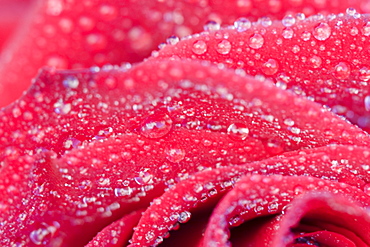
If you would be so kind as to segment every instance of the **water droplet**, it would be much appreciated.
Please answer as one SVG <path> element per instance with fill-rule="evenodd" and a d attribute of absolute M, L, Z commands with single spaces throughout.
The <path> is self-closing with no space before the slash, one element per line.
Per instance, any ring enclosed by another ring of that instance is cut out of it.
<path fill-rule="evenodd" d="M 246 124 L 242 123 L 234 123 L 230 125 L 229 126 L 227 130 L 228 135 L 231 139 L 239 141 L 241 140 L 245 140 L 248 136 L 249 134 L 249 130 Z"/>
<path fill-rule="evenodd" d="M 108 43 L 108 42 L 105 36 L 101 34 L 95 33 L 94 33 L 86 36 L 86 40 L 87 48 L 92 51 L 97 51 L 104 50 L 106 47 Z"/>
<path fill-rule="evenodd" d="M 169 36 L 171 37 L 167 38 L 166 42 L 168 43 L 166 44 L 174 45 L 178 43 L 179 41 L 179 37 L 175 36 Z"/>
<path fill-rule="evenodd" d="M 155 236 L 155 235 L 153 231 L 149 231 L 145 234 L 145 238 L 147 241 L 151 241 L 154 240 Z"/>
<path fill-rule="evenodd" d="M 141 129 L 140 127 L 141 132 L 145 137 L 150 138 L 160 138 L 164 136 L 169 133 L 172 127 L 172 119 L 166 114 L 153 114 L 149 116 L 141 123 Z"/>
<path fill-rule="evenodd" d="M 221 54 L 225 54 L 224 55 L 229 53 L 231 49 L 231 43 L 229 41 L 225 40 L 224 40 L 219 43 L 218 44 L 216 48 L 217 52 Z"/>
<path fill-rule="evenodd" d="M 282 33 L 282 36 L 286 39 L 291 39 L 293 37 L 294 33 L 293 29 L 289 28 L 285 28 Z"/>
<path fill-rule="evenodd" d="M 260 17 L 258 21 L 260 22 L 262 26 L 267 27 L 271 26 L 272 24 L 272 20 L 268 17 Z"/>
<path fill-rule="evenodd" d="M 364 67 L 360 69 L 359 72 L 359 78 L 364 81 L 366 81 L 370 80 L 370 69 L 366 68 L 368 67 Z"/>
<path fill-rule="evenodd" d="M 207 50 L 207 46 L 206 42 L 202 40 L 197 40 L 199 41 L 195 41 L 192 47 L 192 51 L 196 54 L 199 55 L 204 54 Z"/>
<path fill-rule="evenodd" d="M 277 202 L 273 202 L 269 204 L 268 205 L 268 211 L 270 214 L 275 213 L 278 211 L 279 204 Z"/>
<path fill-rule="evenodd" d="M 347 14 L 351 16 L 354 16 L 356 13 L 357 12 L 356 9 L 352 8 L 347 8 L 346 11 Z"/>
<path fill-rule="evenodd" d="M 282 23 L 285 27 L 289 27 L 293 26 L 296 22 L 296 20 L 292 15 L 288 15 L 284 17 L 282 21 Z"/>
<path fill-rule="evenodd" d="M 73 76 L 68 76 L 63 80 L 63 84 L 66 88 L 70 88 L 75 89 L 77 88 L 79 84 L 79 79 L 78 81 L 77 77 Z"/>
<path fill-rule="evenodd" d="M 56 16 L 60 15 L 64 8 L 64 4 L 62 0 L 49 0 L 47 1 L 46 2 L 46 13 L 49 15 Z"/>
<path fill-rule="evenodd" d="M 363 35 L 368 36 L 370 36 L 370 22 L 367 22 L 366 25 L 364 25 L 362 30 L 363 34 Z"/>
<path fill-rule="evenodd" d="M 298 45 L 294 45 L 292 49 L 292 52 L 296 54 L 297 53 L 300 51 L 300 47 Z"/>
<path fill-rule="evenodd" d="M 301 38 L 305 41 L 306 41 L 310 40 L 311 36 L 311 33 L 307 31 L 304 31 L 301 36 Z"/>
<path fill-rule="evenodd" d="M 115 19 L 118 15 L 118 11 L 116 7 L 106 4 L 104 4 L 100 6 L 99 11 L 100 14 L 105 21 L 111 21 Z"/>
<path fill-rule="evenodd" d="M 264 43 L 264 39 L 262 35 L 258 34 L 256 34 L 252 35 L 249 39 L 249 46 L 254 49 L 258 49 L 262 47 Z"/>
<path fill-rule="evenodd" d="M 115 196 L 118 197 L 130 196 L 132 194 L 133 190 L 132 188 L 128 187 L 126 188 L 115 188 L 114 191 Z"/>
<path fill-rule="evenodd" d="M 368 111 L 370 111 L 370 96 L 366 96 L 364 100 L 365 109 Z"/>
<path fill-rule="evenodd" d="M 191 217 L 191 213 L 187 211 L 183 211 L 185 212 L 181 212 L 178 219 L 179 223 L 185 223 L 189 221 Z"/>
<path fill-rule="evenodd" d="M 68 114 L 71 110 L 71 104 L 69 103 L 65 103 L 61 100 L 57 101 L 53 106 L 54 106 L 54 112 L 58 114 L 63 114 L 61 115 Z"/>
<path fill-rule="evenodd" d="M 186 154 L 186 153 L 183 149 L 175 148 L 167 148 L 165 149 L 166 157 L 170 162 L 177 163 L 183 160 Z"/>
<path fill-rule="evenodd" d="M 51 239 L 54 235 L 60 226 L 58 222 L 54 221 L 52 225 L 49 225 L 46 223 L 45 222 L 41 223 L 39 228 L 35 230 L 30 233 L 30 239 L 32 242 L 33 243 L 37 245 L 48 245 Z"/>
<path fill-rule="evenodd" d="M 334 76 L 338 79 L 347 79 L 349 77 L 350 73 L 350 68 L 348 64 L 344 62 L 341 62 L 335 66 L 334 71 Z"/>
<path fill-rule="evenodd" d="M 238 32 L 242 32 L 247 30 L 251 27 L 251 23 L 247 18 L 243 18 L 243 17 L 238 19 L 234 22 L 234 26 Z"/>
<path fill-rule="evenodd" d="M 150 184 L 153 183 L 153 178 L 154 176 L 146 170 L 145 171 L 141 171 L 139 174 L 139 176 L 134 178 L 134 180 L 137 184 L 142 185 Z"/>
<path fill-rule="evenodd" d="M 326 40 L 330 37 L 331 33 L 331 27 L 326 23 L 320 23 L 314 28 L 313 32 L 313 36 L 318 40 L 322 41 Z"/>
<path fill-rule="evenodd" d="M 370 184 L 366 184 L 363 189 L 363 190 L 366 194 L 370 195 Z"/>
<path fill-rule="evenodd" d="M 267 152 L 273 155 L 277 155 L 283 153 L 284 149 L 283 143 L 278 140 L 271 138 L 270 139 L 269 138 L 265 144 L 265 148 Z"/>
<path fill-rule="evenodd" d="M 205 31 L 215 31 L 220 29 L 220 24 L 215 21 L 211 21 L 213 20 L 209 21 L 203 26 L 203 27 Z"/>
<path fill-rule="evenodd" d="M 358 35 L 359 32 L 357 28 L 356 27 L 352 27 L 350 31 L 350 35 L 354 36 Z"/>
<path fill-rule="evenodd" d="M 322 63 L 322 59 L 319 57 L 315 55 L 309 59 L 310 65 L 311 63 L 312 68 L 318 68 L 320 67 Z"/>
<path fill-rule="evenodd" d="M 267 75 L 271 75 L 275 74 L 278 70 L 279 66 L 277 61 L 274 59 L 270 59 L 262 65 L 262 72 L 266 74 Z"/>

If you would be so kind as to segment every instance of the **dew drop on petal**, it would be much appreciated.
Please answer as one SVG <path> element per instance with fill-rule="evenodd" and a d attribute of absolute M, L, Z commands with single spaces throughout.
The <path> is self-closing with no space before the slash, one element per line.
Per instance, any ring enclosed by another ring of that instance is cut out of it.
<path fill-rule="evenodd" d="M 205 31 L 215 31 L 220 29 L 220 24 L 215 21 L 211 21 L 213 20 L 209 21 L 203 26 L 203 27 Z"/>
<path fill-rule="evenodd" d="M 264 43 L 264 39 L 262 35 L 258 34 L 256 34 L 252 35 L 249 39 L 249 46 L 254 49 L 258 49 L 262 47 Z"/>
<path fill-rule="evenodd" d="M 370 69 L 369 69 L 366 67 L 362 67 L 359 71 L 359 76 L 360 80 L 367 81 L 369 81 L 370 79 Z"/>
<path fill-rule="evenodd" d="M 31 232 L 29 237 L 33 244 L 38 245 L 48 245 L 51 239 L 56 232 L 60 226 L 58 222 L 53 222 L 53 224 L 51 225 L 49 225 L 43 222 L 40 227 L 36 229 Z"/>
<path fill-rule="evenodd" d="M 296 20 L 292 15 L 289 15 L 285 16 L 282 20 L 282 24 L 286 27 L 290 27 L 294 25 L 296 21 Z"/>
<path fill-rule="evenodd" d="M 140 127 L 141 132 L 145 137 L 150 138 L 160 138 L 164 136 L 169 133 L 172 127 L 172 119 L 166 114 L 155 114 L 148 116 L 141 124 L 141 129 Z"/>
<path fill-rule="evenodd" d="M 262 65 L 262 72 L 266 74 L 267 75 L 271 75 L 275 74 L 278 70 L 279 66 L 277 61 L 274 59 L 270 59 Z"/>
<path fill-rule="evenodd" d="M 183 149 L 177 148 L 166 148 L 165 151 L 167 160 L 171 161 L 169 162 L 177 163 L 183 160 L 186 154 L 186 153 Z"/>
<path fill-rule="evenodd" d="M 326 40 L 330 37 L 331 33 L 331 27 L 326 23 L 320 23 L 314 28 L 313 32 L 313 36 L 318 40 L 322 41 Z"/>
<path fill-rule="evenodd" d="M 191 217 L 191 213 L 187 211 L 183 211 L 185 212 L 181 212 L 178 219 L 179 223 L 185 223 L 189 221 Z"/>
<path fill-rule="evenodd" d="M 363 26 L 362 31 L 363 35 L 368 36 L 370 36 L 370 22 L 367 22 L 366 25 Z"/>
<path fill-rule="evenodd" d="M 272 20 L 268 17 L 260 17 L 258 21 L 260 22 L 262 26 L 267 27 L 271 26 L 272 24 Z"/>
<path fill-rule="evenodd" d="M 338 79 L 347 79 L 349 77 L 350 73 L 350 68 L 348 64 L 344 62 L 341 62 L 335 66 L 334 71 L 334 76 Z"/>
<path fill-rule="evenodd" d="M 179 37 L 173 35 L 166 39 L 167 44 L 173 45 L 177 44 L 180 40 Z"/>
<path fill-rule="evenodd" d="M 369 95 L 365 97 L 364 102 L 365 109 L 368 111 L 370 111 L 370 96 Z"/>
<path fill-rule="evenodd" d="M 79 84 L 79 80 L 74 76 L 68 76 L 63 80 L 63 84 L 66 88 L 70 88 L 75 89 L 77 88 Z"/>
<path fill-rule="evenodd" d="M 314 55 L 315 56 L 312 56 L 309 60 L 310 63 L 312 68 L 318 68 L 320 67 L 322 63 L 322 59 L 318 56 Z"/>
<path fill-rule="evenodd" d="M 291 39 L 293 37 L 294 33 L 293 29 L 289 28 L 285 28 L 282 33 L 282 36 L 286 39 Z"/>
<path fill-rule="evenodd" d="M 195 54 L 199 55 L 204 54 L 207 50 L 207 46 L 206 42 L 202 40 L 198 40 L 193 43 L 192 50 Z"/>
<path fill-rule="evenodd" d="M 229 53 L 231 49 L 231 43 L 229 41 L 225 40 L 224 40 L 219 43 L 218 44 L 216 48 L 217 52 L 224 55 Z"/>
<path fill-rule="evenodd" d="M 306 41 L 310 40 L 311 36 L 311 33 L 307 31 L 304 31 L 301 35 L 302 40 Z"/>
<path fill-rule="evenodd" d="M 244 140 L 248 137 L 249 133 L 249 130 L 246 124 L 242 123 L 234 123 L 230 125 L 229 126 L 227 130 L 228 135 L 231 139 L 239 141 Z"/>
<path fill-rule="evenodd" d="M 353 16 L 357 13 L 356 9 L 352 8 L 347 8 L 346 10 L 346 14 L 351 15 L 349 16 Z"/>
<path fill-rule="evenodd" d="M 280 154 L 284 152 L 284 146 L 282 142 L 278 140 L 271 138 L 269 139 L 268 139 L 264 146 L 265 146 L 265 150 L 272 155 L 275 155 Z"/>
<path fill-rule="evenodd" d="M 251 21 L 249 19 L 245 18 L 244 19 L 243 17 L 238 19 L 234 22 L 234 26 L 238 32 L 242 32 L 248 30 L 251 26 Z"/>

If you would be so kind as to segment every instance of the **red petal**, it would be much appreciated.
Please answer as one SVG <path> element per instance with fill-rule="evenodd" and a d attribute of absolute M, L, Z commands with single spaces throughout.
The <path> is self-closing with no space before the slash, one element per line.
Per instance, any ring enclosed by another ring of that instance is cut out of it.
<path fill-rule="evenodd" d="M 137 224 L 141 216 L 142 210 L 138 210 L 140 211 L 135 211 L 123 217 L 119 220 L 111 224 L 98 233 L 98 235 L 85 246 L 87 247 L 118 247 L 122 246 L 127 243 L 130 238 L 134 228 Z"/>
<path fill-rule="evenodd" d="M 39 68 L 46 65 L 62 68 L 78 68 L 109 63 L 117 64 L 142 60 L 146 56 L 170 35 L 184 36 L 201 31 L 203 25 L 210 19 L 230 24 L 238 17 L 245 16 L 258 17 L 268 15 L 281 18 L 288 12 L 304 12 L 308 14 L 318 11 L 337 13 L 344 10 L 349 6 L 365 10 L 369 8 L 359 0 L 341 0 L 337 2 L 328 1 L 323 4 L 306 0 L 298 2 L 284 1 L 280 2 L 265 0 L 242 1 L 238 0 L 228 1 L 212 1 L 205 3 L 201 1 L 148 1 L 144 0 L 118 2 L 113 0 L 88 2 L 82 1 L 40 1 L 32 19 L 24 25 L 26 30 L 15 40 L 19 40 L 7 52 L 7 56 L 0 61 L 1 70 L 0 75 L 2 79 L 0 106 L 6 105 L 18 98 L 27 87 Z M 19 68 L 23 68 L 21 74 Z"/>
<path fill-rule="evenodd" d="M 370 239 L 368 235 L 368 229 L 360 226 L 369 226 L 370 219 L 367 215 L 366 211 L 363 207 L 369 206 L 370 201 L 370 197 L 361 191 L 351 186 L 314 178 L 310 177 L 292 177 L 270 176 L 251 175 L 243 178 L 238 183 L 235 188 L 222 199 L 214 210 L 205 234 L 204 241 L 207 245 L 220 246 L 226 246 L 229 236 L 229 227 L 236 226 L 244 221 L 263 216 L 282 212 L 292 199 L 303 193 L 314 190 L 315 192 L 308 196 L 313 202 L 306 201 L 298 206 L 293 203 L 291 210 L 295 210 L 298 214 L 307 211 L 313 215 L 313 221 L 326 221 L 333 222 L 349 229 L 362 238 L 365 243 L 370 244 Z M 272 246 L 284 246 L 292 241 L 278 233 L 277 240 L 273 242 Z M 288 230 L 292 225 L 293 221 L 295 225 L 301 219 L 295 215 L 290 217 L 289 228 L 283 225 L 280 229 Z M 339 195 L 343 194 L 350 201 L 345 200 Z M 327 205 L 324 209 L 321 204 Z M 324 193 L 330 192 L 329 196 Z M 358 203 L 362 207 L 357 206 Z"/>
<path fill-rule="evenodd" d="M 103 70 L 99 72 L 80 71 L 74 72 L 56 72 L 50 69 L 42 72 L 33 87 L 18 101 L 0 112 L 0 135 L 2 148 L 12 145 L 23 149 L 25 153 L 37 153 L 45 149 L 53 150 L 60 155 L 69 149 L 112 136 L 128 133 L 140 133 L 150 138 L 160 138 L 174 130 L 182 128 L 215 132 L 221 133 L 235 142 L 250 143 L 251 149 L 246 148 L 242 153 L 255 150 L 245 162 L 305 147 L 316 147 L 333 143 L 367 145 L 369 138 L 365 133 L 327 111 L 321 109 L 319 105 L 277 88 L 272 84 L 261 82 L 233 71 L 194 61 L 161 60 L 142 63 L 125 72 L 123 69 Z M 157 121 L 164 122 L 163 128 L 149 127 Z"/>
<path fill-rule="evenodd" d="M 275 238 L 272 242 L 274 246 L 295 246 L 292 242 L 299 243 L 306 244 L 310 241 L 326 246 L 369 246 L 370 239 L 367 233 L 369 230 L 369 223 L 370 219 L 364 208 L 357 205 L 342 196 L 334 196 L 330 194 L 317 196 L 313 193 L 298 199 L 296 199 L 281 218 L 279 230 L 274 234 Z M 305 224 L 317 229 L 311 230 L 305 226 L 301 226 Z M 301 233 L 296 235 L 292 233 Z"/>
<path fill-rule="evenodd" d="M 360 177 L 365 176 L 364 180 L 368 180 L 367 171 L 360 168 L 362 166 L 366 168 L 369 163 L 366 159 L 358 160 L 362 153 L 370 151 L 362 148 L 342 147 L 333 147 L 328 148 L 326 147 L 311 151 L 311 155 L 302 155 L 292 156 L 286 159 L 278 158 L 274 158 L 241 166 L 225 168 L 206 172 L 202 172 L 187 180 L 179 183 L 172 189 L 166 192 L 151 205 L 144 214 L 133 236 L 133 244 L 152 244 L 160 240 L 179 221 L 182 223 L 188 220 L 188 216 L 204 207 L 208 208 L 212 208 L 217 201 L 233 184 L 241 176 L 252 173 L 269 174 L 296 175 L 314 176 L 318 178 L 328 178 L 341 181 L 344 180 L 367 191 L 367 186 L 363 189 L 364 182 L 353 176 L 352 179 L 348 179 L 351 175 L 345 175 L 350 173 L 346 167 L 348 167 L 361 173 Z M 295 185 L 295 193 L 299 194 L 305 192 L 304 182 Z M 147 233 L 154 237 L 147 240 L 140 238 Z M 271 213 L 278 212 L 272 210 L 275 204 L 271 206 Z M 302 181 L 307 180 L 307 177 L 302 177 Z M 346 165 L 339 165 L 344 161 Z M 345 162 L 342 157 L 346 158 Z M 187 218 L 182 220 L 181 217 Z M 214 199 L 209 200 L 209 197 Z"/>
<path fill-rule="evenodd" d="M 280 22 L 265 22 L 252 23 L 252 27 L 244 27 L 242 23 L 216 31 L 205 32 L 185 39 L 174 45 L 167 45 L 157 53 L 155 57 L 183 57 L 206 60 L 216 63 L 223 63 L 230 68 L 243 68 L 249 75 L 262 75 L 272 79 L 280 87 L 290 89 L 298 94 L 307 96 L 324 105 L 330 106 L 334 112 L 346 117 L 352 122 L 367 130 L 370 125 L 370 92 L 367 82 L 370 78 L 370 62 L 368 53 L 370 29 L 370 23 L 367 15 L 359 15 L 356 11 L 349 10 L 347 15 L 314 16 L 303 20 L 289 16 Z"/>

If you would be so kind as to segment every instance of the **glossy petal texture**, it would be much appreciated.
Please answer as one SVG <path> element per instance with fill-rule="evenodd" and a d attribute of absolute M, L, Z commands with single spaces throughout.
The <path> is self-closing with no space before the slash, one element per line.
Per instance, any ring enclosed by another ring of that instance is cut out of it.
<path fill-rule="evenodd" d="M 200 31 L 205 23 L 210 20 L 231 24 L 237 17 L 244 16 L 255 18 L 266 15 L 276 18 L 281 18 L 286 14 L 292 12 L 303 12 L 310 14 L 320 11 L 337 13 L 344 10 L 348 5 L 364 11 L 370 8 L 360 0 L 341 0 L 321 2 L 303 1 L 233 0 L 229 1 L 194 1 L 180 0 L 161 1 L 133 0 L 116 1 L 112 0 L 101 1 L 34 0 L 35 6 L 30 12 L 30 18 L 24 23 L 22 32 L 12 40 L 12 44 L 0 60 L 0 77 L 2 81 L 0 88 L 0 92 L 3 96 L 0 100 L 0 106 L 7 105 L 20 96 L 22 92 L 30 85 L 31 78 L 35 77 L 39 68 L 46 65 L 64 69 L 87 67 L 95 65 L 101 66 L 107 63 L 114 64 L 140 61 L 159 45 L 172 35 L 176 35 L 182 37 Z M 22 74 L 18 69 L 22 67 Z"/>
<path fill-rule="evenodd" d="M 1 148 L 12 146 L 21 149 L 24 153 L 33 154 L 52 149 L 60 156 L 67 150 L 113 136 L 129 133 L 141 134 L 150 139 L 160 139 L 174 130 L 181 129 L 219 133 L 234 142 L 244 141 L 245 145 L 243 153 L 247 153 L 245 161 L 256 160 L 288 151 L 296 150 L 305 147 L 314 147 L 323 146 L 331 143 L 365 145 L 370 142 L 368 135 L 312 102 L 276 87 L 271 83 L 258 81 L 245 75 L 239 71 L 225 70 L 223 66 L 218 67 L 205 63 L 186 60 L 159 60 L 142 63 L 128 70 L 124 68 L 111 69 L 57 72 L 53 70 L 47 70 L 41 73 L 32 88 L 18 101 L 0 112 L 1 119 L 0 128 Z M 199 141 L 206 145 L 214 145 L 204 139 Z"/>
<path fill-rule="evenodd" d="M 266 160 L 239 166 L 235 166 L 199 173 L 188 179 L 179 183 L 156 200 L 152 204 L 143 215 L 133 237 L 133 245 L 148 245 L 161 242 L 169 230 L 175 229 L 178 223 L 183 223 L 187 222 L 192 214 L 205 208 L 211 210 L 220 197 L 230 190 L 241 176 L 253 173 L 257 173 L 265 175 L 276 174 L 287 176 L 302 176 L 302 181 L 307 178 L 303 176 L 311 176 L 319 178 L 345 182 L 363 190 L 363 194 L 368 192 L 368 185 L 369 178 L 368 169 L 370 163 L 364 159 L 359 159 L 359 157 L 364 157 L 370 150 L 366 148 L 356 148 L 345 146 L 334 146 L 309 150 L 310 154 L 294 152 L 291 153 L 289 158 L 283 158 L 275 157 Z M 278 212 L 277 204 L 272 204 L 269 207 L 270 214 L 274 214 Z M 296 184 L 295 189 L 296 193 L 300 194 L 305 191 L 301 184 Z M 153 237 L 149 239 L 143 238 L 148 233 Z M 234 227 L 240 223 L 236 219 Z M 277 196 L 281 193 L 277 191 Z"/>
<path fill-rule="evenodd" d="M 368 1 L 244 0 L 222 1 L 157 1 L 131 0 L 123 1 L 19 0 L 11 3 L 26 5 L 19 20 L 10 15 L 9 27 L 22 23 L 20 28 L 0 33 L 0 46 L 7 40 L 0 58 L 0 105 L 5 105 L 25 88 L 42 65 L 75 70 L 43 69 L 22 97 L 0 111 L 0 246 L 156 246 L 255 246 L 307 247 L 312 246 L 369 246 L 370 160 L 369 135 L 334 113 L 341 115 L 367 130 L 370 101 L 367 83 L 370 77 L 368 56 L 370 27 L 369 15 L 361 15 L 355 10 L 366 12 L 370 9 Z M 7 24 L 1 6 L 10 0 L 0 0 L 0 31 Z M 317 15 L 306 18 L 314 13 L 337 13 L 346 9 L 346 14 Z M 153 57 L 134 65 L 125 62 L 140 61 L 151 52 Z M 158 52 L 152 50 L 163 41 Z"/>
<path fill-rule="evenodd" d="M 174 45 L 167 45 L 153 57 L 182 57 L 207 60 L 217 63 L 221 62 L 232 68 L 243 68 L 247 74 L 264 76 L 271 79 L 280 87 L 311 98 L 317 102 L 331 107 L 332 111 L 347 118 L 352 122 L 369 131 L 370 121 L 370 94 L 368 82 L 370 78 L 369 55 L 368 51 L 370 30 L 369 15 L 361 15 L 354 10 L 349 9 L 346 14 L 324 16 L 322 15 L 312 16 L 306 19 L 302 16 L 287 16 L 281 21 L 260 21 L 246 25 L 244 20 L 237 20 L 233 26 L 229 26 L 219 30 L 201 33 L 183 40 Z"/>
<path fill-rule="evenodd" d="M 362 208 L 368 206 L 370 202 L 370 196 L 351 186 L 322 180 L 309 177 L 300 177 L 268 176 L 252 175 L 242 178 L 232 191 L 225 196 L 214 210 L 204 237 L 204 241 L 209 246 L 227 246 L 228 234 L 228 228 L 233 225 L 237 225 L 244 220 L 248 220 L 266 215 L 280 213 L 294 198 L 307 191 L 316 190 L 312 197 L 312 201 L 323 201 L 320 203 L 305 204 L 306 211 L 313 213 L 312 218 L 316 219 L 317 224 L 328 222 L 332 224 L 336 224 L 340 223 L 342 227 L 349 229 L 362 239 L 368 246 L 370 243 L 366 228 L 362 228 L 363 225 L 369 225 L 370 218 L 366 215 L 366 211 Z M 320 198 L 323 192 L 327 192 L 334 193 L 329 196 L 332 201 L 326 202 Z M 345 201 L 341 197 L 337 198 L 341 194 L 345 194 L 350 199 L 350 203 Z M 305 207 L 299 206 L 296 210 L 300 213 Z M 280 243 L 275 243 L 271 246 L 286 246 Z M 280 235 L 278 241 L 286 241 Z M 338 211 L 341 212 L 339 219 L 336 215 Z M 286 244 L 292 241 L 290 239 L 283 244 Z M 326 207 L 321 206 L 320 204 L 326 204 Z M 300 220 L 296 216 L 295 220 Z M 344 222 L 348 222 L 347 227 Z M 341 207 L 341 204 L 347 206 Z M 361 205 L 359 208 L 357 204 Z"/>

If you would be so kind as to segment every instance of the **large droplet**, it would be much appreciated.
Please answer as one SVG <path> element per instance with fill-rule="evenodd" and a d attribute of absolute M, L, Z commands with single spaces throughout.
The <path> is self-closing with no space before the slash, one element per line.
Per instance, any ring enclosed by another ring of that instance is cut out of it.
<path fill-rule="evenodd" d="M 199 41 L 195 41 L 193 44 L 192 50 L 195 54 L 199 55 L 204 54 L 207 50 L 207 46 L 206 42 L 202 40 L 197 40 Z"/>
<path fill-rule="evenodd" d="M 237 19 L 234 23 L 234 27 L 235 27 L 237 31 L 242 32 L 248 30 L 251 26 L 251 22 L 246 18 L 242 18 L 244 17 Z"/>
<path fill-rule="evenodd" d="M 313 33 L 313 36 L 318 40 L 323 41 L 329 38 L 331 34 L 331 27 L 326 23 L 321 23 L 315 27 L 312 33 Z"/>
<path fill-rule="evenodd" d="M 278 70 L 279 66 L 277 61 L 274 59 L 270 59 L 262 65 L 262 69 L 263 73 L 265 73 L 267 75 L 271 75 L 275 74 Z"/>
<path fill-rule="evenodd" d="M 262 47 L 264 43 L 264 39 L 262 35 L 258 34 L 256 34 L 252 35 L 249 39 L 249 46 L 254 49 L 258 49 Z"/>
<path fill-rule="evenodd" d="M 166 114 L 153 114 L 149 116 L 142 122 L 140 130 L 143 135 L 148 138 L 160 138 L 164 136 L 169 133 L 172 127 L 172 119 Z"/>
<path fill-rule="evenodd" d="M 288 15 L 284 17 L 282 21 L 282 24 L 286 27 L 290 27 L 294 25 L 296 21 L 296 20 L 292 15 Z"/>
<path fill-rule="evenodd" d="M 229 53 L 231 49 L 231 44 L 228 40 L 224 40 L 219 43 L 218 44 L 216 48 L 217 52 L 224 55 Z"/>
<path fill-rule="evenodd" d="M 338 79 L 347 79 L 349 77 L 350 73 L 350 67 L 347 63 L 343 62 L 341 62 L 335 66 L 334 71 L 334 76 Z"/>
<path fill-rule="evenodd" d="M 249 133 L 249 130 L 246 124 L 242 123 L 234 123 L 230 125 L 229 126 L 227 130 L 228 136 L 232 139 L 238 141 L 244 140 L 248 137 Z"/>

